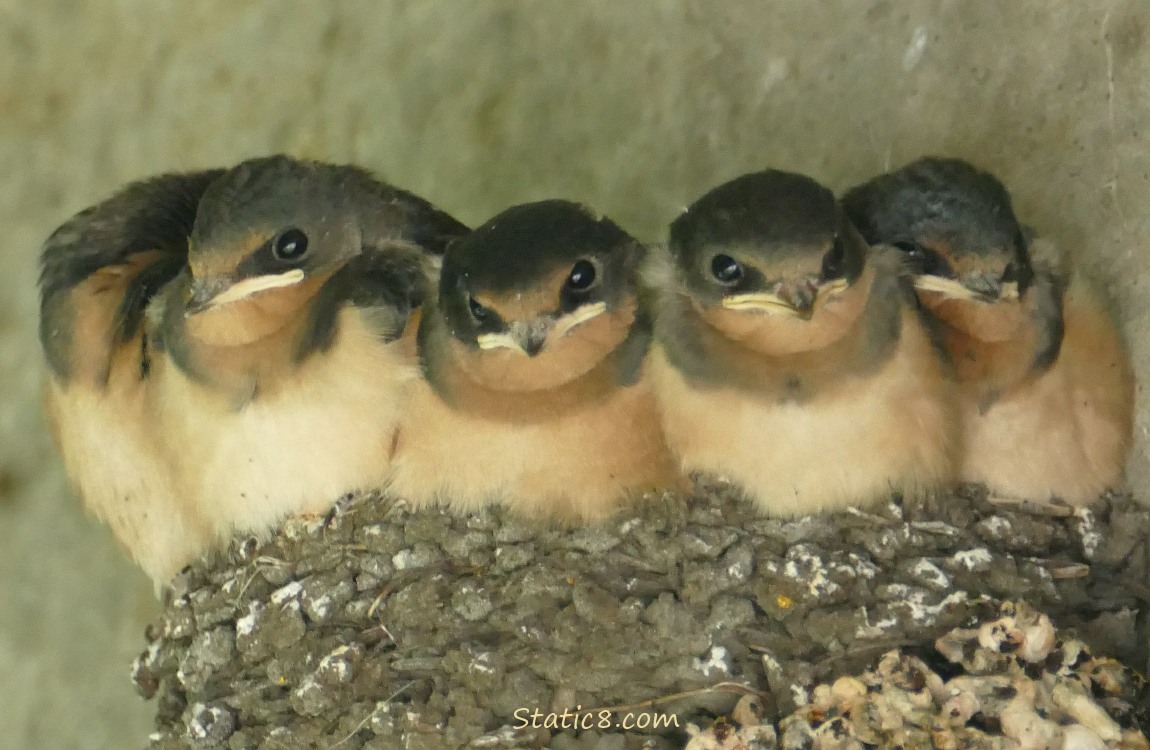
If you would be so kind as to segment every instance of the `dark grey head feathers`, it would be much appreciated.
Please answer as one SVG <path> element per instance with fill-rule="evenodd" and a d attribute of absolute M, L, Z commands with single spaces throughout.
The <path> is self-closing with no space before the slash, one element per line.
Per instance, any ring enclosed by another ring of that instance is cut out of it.
<path fill-rule="evenodd" d="M 835 280 L 855 281 L 866 264 L 866 246 L 844 216 L 832 192 L 808 177 L 774 169 L 740 176 L 704 194 L 670 225 L 669 247 L 691 293 L 705 302 L 715 303 L 724 298 L 759 292 L 780 292 L 790 301 L 808 310 L 820 285 Z"/>
<path fill-rule="evenodd" d="M 294 225 L 303 225 L 322 230 L 351 215 L 362 229 L 368 243 L 391 239 L 409 242 L 435 254 L 441 254 L 450 241 L 468 230 L 465 226 L 417 195 L 382 182 L 359 167 L 301 160 L 281 155 L 248 160 L 229 171 L 210 186 L 203 196 L 192 234 L 192 245 L 206 250 L 228 245 L 229 236 L 240 230 L 275 232 Z"/>
<path fill-rule="evenodd" d="M 420 197 L 382 182 L 358 167 L 298 160 L 279 155 L 242 162 L 215 181 L 204 193 L 190 238 L 188 294 L 185 315 L 274 290 L 291 287 L 313 277 L 324 280 L 308 305 L 308 325 L 295 353 L 299 361 L 330 346 L 335 339 L 339 311 L 348 303 L 366 313 L 381 340 L 391 340 L 401 333 L 410 311 L 421 303 L 432 286 L 427 255 L 440 256 L 450 242 L 469 231 L 464 225 Z"/>
<path fill-rule="evenodd" d="M 920 240 L 925 236 L 947 242 L 955 253 L 985 253 L 993 249 L 1012 249 L 1021 239 L 1021 227 L 1014 213 L 1010 196 L 1004 185 L 993 175 L 959 159 L 926 157 L 895 171 L 879 176 L 847 192 L 842 200 L 846 211 L 865 238 L 873 244 Z"/>
<path fill-rule="evenodd" d="M 671 224 L 670 239 L 672 247 L 715 246 L 754 246 L 777 252 L 794 252 L 799 248 L 824 242 L 838 231 L 839 216 L 834 193 L 806 176 L 774 170 L 767 170 L 741 176 L 710 190 L 697 200 Z"/>
<path fill-rule="evenodd" d="M 870 242 L 897 246 L 911 259 L 912 271 L 920 277 L 915 286 L 951 297 L 989 303 L 1019 299 L 1029 292 L 1033 303 L 1032 315 L 1040 335 L 1034 361 L 1035 369 L 1044 370 L 1057 358 L 1063 337 L 1062 298 L 1064 280 L 1059 269 L 1036 264 L 1030 256 L 1028 233 L 1015 216 L 1009 192 L 998 178 L 960 159 L 926 157 L 850 190 L 843 198 L 844 208 Z"/>
<path fill-rule="evenodd" d="M 311 273 L 333 270 L 361 252 L 393 245 L 403 245 L 440 255 L 451 240 L 466 232 L 467 228 L 420 197 L 381 182 L 359 167 L 298 160 L 283 156 L 271 156 L 242 163 L 219 178 L 205 191 L 191 234 L 191 269 L 197 279 L 228 274 L 232 281 L 298 269 Z"/>
<path fill-rule="evenodd" d="M 75 368 L 73 339 L 78 305 L 76 287 L 100 271 L 114 270 L 115 290 L 101 282 L 84 303 L 114 312 L 104 345 L 85 347 L 85 351 L 104 351 L 105 367 L 112 347 L 135 336 L 147 305 L 161 288 L 178 277 L 187 289 L 187 308 L 171 320 L 222 301 L 228 293 L 237 298 L 324 271 L 336 272 L 311 312 L 316 327 L 308 342 L 321 347 L 332 337 L 335 311 L 347 301 L 357 306 L 390 305 L 400 299 L 394 318 L 421 301 L 427 286 L 418 256 L 442 253 L 449 242 L 468 231 L 465 226 L 419 197 L 381 182 L 362 169 L 274 156 L 249 160 L 231 169 L 166 175 L 134 183 L 105 201 L 76 215 L 46 240 L 41 259 L 41 340 L 51 369 L 64 378 Z M 101 365 L 91 361 L 82 367 L 92 371 Z M 184 304 L 183 295 L 168 302 Z M 373 258 L 378 252 L 397 257 Z"/>
<path fill-rule="evenodd" d="M 968 267 L 990 263 L 1011 275 L 1023 292 L 1033 276 L 1024 231 L 1015 215 L 1009 193 L 995 176 L 959 159 L 928 157 L 916 161 L 898 170 L 879 176 L 847 192 L 843 198 L 844 209 L 869 243 L 895 245 L 911 254 L 918 263 L 920 272 L 947 277 L 961 276 Z"/>
<path fill-rule="evenodd" d="M 615 223 L 606 218 L 594 216 L 578 204 L 558 199 L 520 205 L 506 210 L 448 248 L 441 271 L 439 305 L 455 337 L 473 344 L 481 334 L 501 332 L 507 325 L 528 316 L 549 316 L 557 318 L 602 302 L 610 312 L 626 296 L 633 293 L 634 276 L 643 247 Z"/>

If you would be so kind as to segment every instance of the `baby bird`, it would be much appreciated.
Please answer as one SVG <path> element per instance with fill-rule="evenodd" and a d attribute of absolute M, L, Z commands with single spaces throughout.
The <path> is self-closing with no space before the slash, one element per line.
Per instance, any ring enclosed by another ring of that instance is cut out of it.
<path fill-rule="evenodd" d="M 1044 503 L 1056 498 L 1075 506 L 1087 504 L 1120 484 L 1132 436 L 1134 384 L 1129 355 L 1101 296 L 1082 276 L 1072 273 L 1048 240 L 1029 243 L 1014 213 L 1008 191 L 996 177 L 958 159 L 925 158 L 850 190 L 843 199 L 846 210 L 869 241 L 893 244 L 904 250 L 915 266 L 915 285 L 920 303 L 935 318 L 958 380 L 965 449 L 958 468 L 961 480 L 986 484 L 999 501 Z"/>
<path fill-rule="evenodd" d="M 181 489 L 218 540 L 239 532 L 264 532 L 289 514 L 323 514 L 343 493 L 380 486 L 385 477 L 405 388 L 419 375 L 414 347 L 401 337 L 410 316 L 432 287 L 431 271 L 448 242 L 468 231 L 463 225 L 418 197 L 381 183 L 358 168 L 272 157 L 244 163 L 214 181 L 202 197 L 189 238 L 188 267 L 156 296 L 148 312 L 154 353 L 155 419 L 164 426 L 162 444 L 179 461 Z"/>
<path fill-rule="evenodd" d="M 145 308 L 155 292 L 179 273 L 186 263 L 186 245 L 201 195 L 222 169 L 192 173 L 165 175 L 131 184 L 105 201 L 72 217 L 50 236 L 42 249 L 40 339 L 48 366 L 43 402 L 50 431 L 60 452 L 70 484 L 89 510 L 109 525 L 118 540 L 155 580 L 166 579 L 200 550 L 211 536 L 208 526 L 189 512 L 167 459 L 157 444 L 160 432 L 151 413 L 148 346 L 144 331 Z"/>
<path fill-rule="evenodd" d="M 844 215 L 831 192 L 806 176 L 771 170 L 741 176 L 706 193 L 670 225 L 669 251 L 652 263 L 647 276 L 656 293 L 655 345 L 650 368 L 668 441 L 686 473 L 722 476 L 738 485 L 767 513 L 786 516 L 868 503 L 902 493 L 931 491 L 951 478 L 954 444 L 950 389 L 932 341 L 915 308 L 898 252 L 869 248 Z"/>
<path fill-rule="evenodd" d="M 171 176 L 140 184 L 72 221 L 89 231 L 60 230 L 45 252 L 44 329 L 68 334 L 44 337 L 49 360 L 69 361 L 104 341 L 123 342 L 104 369 L 108 384 L 87 388 L 85 404 L 49 403 L 58 435 L 71 435 L 82 428 L 88 440 L 62 439 L 65 462 L 87 504 L 103 517 L 153 580 L 165 581 L 192 558 L 236 532 L 263 532 L 290 513 L 322 513 L 343 493 L 382 482 L 404 386 L 419 373 L 413 348 L 399 339 L 409 315 L 430 287 L 431 256 L 467 229 L 420 198 L 380 183 L 357 168 L 305 162 L 279 156 L 248 161 L 226 172 Z M 64 298 L 54 289 L 71 277 L 87 280 Z M 119 288 L 102 279 L 123 279 Z M 65 237 L 71 254 L 59 249 Z"/>
<path fill-rule="evenodd" d="M 552 200 L 511 207 L 447 249 L 437 298 L 425 302 L 417 335 L 425 379 L 413 387 L 407 401 L 392 465 L 390 491 L 418 505 L 445 503 L 462 510 L 500 501 L 530 516 L 585 522 L 607 516 L 627 493 L 676 486 L 680 480 L 665 446 L 643 364 L 650 335 L 636 297 L 636 273 L 645 248 L 610 220 L 594 216 L 574 203 Z"/>

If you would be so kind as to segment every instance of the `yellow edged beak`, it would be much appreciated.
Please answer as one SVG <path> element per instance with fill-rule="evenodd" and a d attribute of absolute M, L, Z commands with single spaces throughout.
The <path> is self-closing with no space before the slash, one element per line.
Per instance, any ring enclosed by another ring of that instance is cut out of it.
<path fill-rule="evenodd" d="M 244 279 L 229 285 L 221 287 L 218 283 L 204 282 L 193 282 L 192 291 L 186 310 L 189 315 L 242 300 L 264 291 L 291 286 L 302 282 L 306 276 L 302 269 L 294 269 L 280 274 L 267 275 Z"/>
<path fill-rule="evenodd" d="M 759 310 L 771 313 L 779 313 L 789 315 L 793 317 L 802 317 L 800 311 L 777 295 L 763 292 L 756 292 L 729 296 L 722 299 L 722 307 L 737 311 L 754 310 Z"/>
<path fill-rule="evenodd" d="M 836 279 L 818 287 L 815 299 L 811 309 L 803 309 L 784 299 L 777 294 L 764 292 L 754 292 L 729 296 L 722 300 L 722 307 L 737 311 L 754 310 L 782 314 L 803 319 L 809 319 L 814 305 L 847 289 L 849 285 L 845 279 Z"/>
<path fill-rule="evenodd" d="M 567 315 L 556 320 L 551 334 L 557 338 L 565 335 L 578 326 L 606 312 L 607 304 L 601 301 L 594 304 L 581 306 Z"/>
<path fill-rule="evenodd" d="M 605 312 L 607 308 L 605 301 L 583 306 L 570 313 L 553 321 L 546 319 L 529 322 L 519 321 L 511 324 L 506 332 L 483 334 L 477 337 L 477 344 L 480 349 L 491 350 L 504 348 L 513 350 L 532 357 L 544 348 L 547 341 L 553 338 L 561 338 L 578 326 Z"/>
<path fill-rule="evenodd" d="M 526 353 L 516 336 L 508 332 L 502 333 L 491 333 L 483 334 L 477 337 L 477 344 L 480 349 L 487 350 L 492 350 L 502 348 L 511 349 L 522 353 Z"/>
<path fill-rule="evenodd" d="M 839 278 L 829 282 L 820 286 L 817 293 L 816 302 L 822 301 L 845 290 L 850 286 L 846 279 Z"/>
<path fill-rule="evenodd" d="M 997 297 L 990 297 L 969 289 L 957 280 L 931 275 L 923 275 L 915 278 L 914 286 L 917 290 L 937 292 L 953 299 L 991 303 L 1002 301 L 1014 301 L 1019 299 L 1018 282 L 1008 282 L 1002 284 Z"/>

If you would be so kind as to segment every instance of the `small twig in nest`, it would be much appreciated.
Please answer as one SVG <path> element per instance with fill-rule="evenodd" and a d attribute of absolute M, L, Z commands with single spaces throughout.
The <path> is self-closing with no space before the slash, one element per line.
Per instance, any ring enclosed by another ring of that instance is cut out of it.
<path fill-rule="evenodd" d="M 904 648 L 916 645 L 916 641 L 905 639 L 899 639 L 872 643 L 851 648 L 844 651 L 828 655 L 814 665 L 813 669 L 816 676 L 828 674 L 834 664 L 844 659 L 864 655 L 871 652 L 884 652 L 896 648 Z M 824 677 L 816 677 L 821 680 Z"/>
<path fill-rule="evenodd" d="M 394 699 L 410 687 L 415 684 L 414 680 L 406 683 L 390 695 L 383 701 L 377 703 L 367 715 L 350 733 L 340 740 L 329 746 L 327 750 L 331 750 L 350 741 L 353 737 L 367 725 L 380 709 L 386 707 Z"/>
<path fill-rule="evenodd" d="M 238 610 L 240 607 L 241 601 L 248 588 L 260 572 L 260 569 L 266 567 L 287 567 L 287 562 L 268 556 L 259 556 L 254 562 L 252 571 L 243 584 L 233 601 L 233 606 Z"/>
<path fill-rule="evenodd" d="M 740 683 L 728 682 L 721 682 L 711 686 L 659 696 L 632 704 L 625 704 L 585 709 L 579 713 L 596 713 L 604 711 L 614 713 L 652 707 L 663 703 L 706 694 L 723 692 L 757 696 L 762 699 L 766 699 L 768 694 Z"/>

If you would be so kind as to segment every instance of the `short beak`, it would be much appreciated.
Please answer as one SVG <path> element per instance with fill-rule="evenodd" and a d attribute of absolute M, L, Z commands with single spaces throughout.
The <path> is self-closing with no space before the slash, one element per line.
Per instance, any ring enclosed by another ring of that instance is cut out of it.
<path fill-rule="evenodd" d="M 764 292 L 754 292 L 735 295 L 724 298 L 722 302 L 723 307 L 734 310 L 758 310 L 774 314 L 782 314 L 808 321 L 813 315 L 815 304 L 846 289 L 849 283 L 842 279 L 835 279 L 824 284 L 816 285 L 806 282 L 790 285 L 782 285 L 776 293 Z"/>
<path fill-rule="evenodd" d="M 916 289 L 923 291 L 933 291 L 954 299 L 992 303 L 1002 301 L 1013 301 L 1019 299 L 1018 282 L 999 282 L 983 276 L 973 276 L 965 283 L 955 279 L 931 275 L 923 275 L 915 278 L 914 285 Z"/>
<path fill-rule="evenodd" d="M 783 314 L 794 317 L 802 317 L 801 312 L 792 304 L 776 294 L 763 292 L 755 292 L 729 296 L 723 299 L 722 306 L 728 309 L 739 311 L 756 310 L 772 313 Z"/>
<path fill-rule="evenodd" d="M 185 314 L 189 316 L 217 307 L 245 299 L 260 292 L 295 285 L 304 280 L 306 274 L 300 269 L 294 269 L 281 274 L 267 275 L 242 279 L 237 281 L 227 277 L 213 279 L 193 280 L 188 298 L 185 304 Z"/>
<path fill-rule="evenodd" d="M 606 311 L 606 303 L 599 302 L 591 305 L 585 305 L 564 316 L 557 318 L 544 316 L 531 321 L 518 321 L 509 325 L 506 332 L 480 335 L 477 340 L 479 348 L 487 350 L 501 348 L 513 349 L 533 358 L 545 349 L 549 339 L 562 337 L 581 324 L 601 314 Z"/>
<path fill-rule="evenodd" d="M 525 327 L 519 331 L 515 332 L 515 336 L 521 351 L 530 357 L 534 357 L 544 349 L 550 331 L 546 328 Z"/>
<path fill-rule="evenodd" d="M 227 279 L 210 279 L 206 280 L 195 280 L 191 283 L 188 296 L 185 303 L 185 315 L 193 315 L 203 311 L 213 306 L 213 301 L 231 285 L 231 281 Z"/>
<path fill-rule="evenodd" d="M 1001 284 L 999 280 L 982 273 L 974 273 L 966 276 L 962 283 L 971 291 L 986 301 L 994 301 L 1000 296 Z"/>
<path fill-rule="evenodd" d="M 506 332 L 485 334 L 478 336 L 477 343 L 480 349 L 488 350 L 504 348 L 519 352 L 530 357 L 536 356 L 545 346 L 549 334 L 553 326 L 553 321 L 549 318 L 543 318 L 528 322 L 518 321 L 510 324 Z"/>

